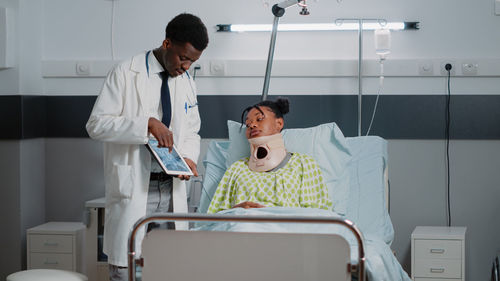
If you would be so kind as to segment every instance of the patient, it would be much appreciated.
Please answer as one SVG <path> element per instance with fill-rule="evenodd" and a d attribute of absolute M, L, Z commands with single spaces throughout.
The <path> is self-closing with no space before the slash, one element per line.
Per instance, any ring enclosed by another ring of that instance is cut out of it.
<path fill-rule="evenodd" d="M 246 126 L 246 136 L 250 144 L 251 156 L 237 161 L 231 165 L 222 178 L 208 209 L 207 213 L 213 213 L 232 208 L 237 208 L 292 207 L 331 209 L 332 205 L 321 171 L 315 160 L 309 156 L 303 154 L 286 151 L 281 133 L 284 126 L 283 115 L 289 112 L 289 100 L 279 97 L 276 101 L 263 101 L 244 110 L 242 114 L 242 121 Z"/>

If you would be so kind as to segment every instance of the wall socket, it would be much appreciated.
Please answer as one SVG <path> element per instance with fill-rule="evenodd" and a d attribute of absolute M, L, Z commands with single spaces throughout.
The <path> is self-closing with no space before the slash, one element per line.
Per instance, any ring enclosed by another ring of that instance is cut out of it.
<path fill-rule="evenodd" d="M 76 74 L 80 76 L 89 76 L 90 74 L 91 69 L 90 68 L 90 63 L 86 62 L 77 62 L 76 65 Z"/>
<path fill-rule="evenodd" d="M 453 76 L 455 75 L 456 71 L 457 70 L 456 65 L 454 61 L 448 60 L 449 61 L 444 61 L 440 63 L 440 71 L 441 75 L 446 76 L 448 75 L 448 71 L 445 69 L 445 65 L 449 63 L 450 64 L 452 65 L 452 68 L 450 72 L 450 75 Z"/>
<path fill-rule="evenodd" d="M 221 60 L 212 60 L 214 61 L 210 61 L 210 74 L 214 76 L 224 76 L 225 74 L 226 69 L 225 62 Z"/>
<path fill-rule="evenodd" d="M 197 62 L 192 64 L 189 70 L 189 73 L 193 76 L 201 76 L 206 75 L 206 69 L 205 65 L 201 62 Z"/>
<path fill-rule="evenodd" d="M 419 75 L 426 76 L 432 76 L 434 73 L 434 65 L 432 61 L 422 61 L 418 63 L 418 69 Z"/>
<path fill-rule="evenodd" d="M 476 76 L 478 73 L 478 63 L 473 61 L 465 61 L 461 63 L 462 71 L 462 75 L 467 76 Z"/>

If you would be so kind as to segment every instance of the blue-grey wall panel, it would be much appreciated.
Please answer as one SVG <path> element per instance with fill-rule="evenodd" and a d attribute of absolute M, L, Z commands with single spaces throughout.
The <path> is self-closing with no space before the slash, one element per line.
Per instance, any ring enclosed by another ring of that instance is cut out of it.
<path fill-rule="evenodd" d="M 357 131 L 357 106 L 357 97 L 351 96 L 287 96 L 290 101 L 290 110 L 289 114 L 285 115 L 285 128 L 296 128 L 313 126 L 327 122 L 337 122 L 346 135 L 354 135 Z M 202 125 L 200 135 L 206 138 L 223 138 L 227 137 L 227 128 L 225 125 L 228 119 L 237 121 L 241 121 L 241 114 L 244 109 L 260 101 L 260 96 L 198 96 Z M 269 96 L 270 101 L 277 98 L 274 96 Z"/>
<path fill-rule="evenodd" d="M 0 139 L 18 139 L 22 138 L 22 100 L 21 96 L 0 96 Z"/>
<path fill-rule="evenodd" d="M 446 96 L 426 95 L 387 95 L 380 96 L 376 113 L 370 134 L 380 136 L 387 139 L 443 139 L 445 135 Z M 328 122 L 336 122 L 340 127 L 346 136 L 357 136 L 357 96 L 351 95 L 343 96 L 317 95 L 315 96 L 287 96 L 290 100 L 290 113 L 284 117 L 288 128 L 306 127 Z M 452 139 L 500 139 L 500 96 L 486 95 L 462 95 L 451 97 L 450 107 L 451 119 L 450 134 Z M 226 127 L 219 124 L 225 124 L 226 119 L 240 120 L 241 113 L 246 107 L 259 101 L 259 97 L 253 96 L 200 96 L 199 101 L 202 120 L 202 127 L 200 134 L 204 137 L 214 138 L 227 137 Z M 371 119 L 376 96 L 364 96 L 362 105 L 362 133 L 366 133 Z M 277 98 L 270 95 L 270 99 Z"/>
<path fill-rule="evenodd" d="M 88 137 L 85 127 L 96 99 L 96 96 L 51 96 L 47 98 L 47 137 Z"/>
<path fill-rule="evenodd" d="M 46 136 L 47 123 L 46 122 L 46 111 L 47 107 L 46 98 L 42 96 L 22 96 L 22 138 L 35 138 L 42 137 Z"/>
<path fill-rule="evenodd" d="M 46 137 L 88 137 L 85 126 L 97 96 L 0 96 L 0 139 L 12 139 Z M 444 139 L 445 133 L 446 95 L 385 95 L 380 97 L 371 133 L 387 139 Z M 346 136 L 357 136 L 357 95 L 294 95 L 287 96 L 290 100 L 290 113 L 285 116 L 286 128 L 308 127 L 327 122 L 336 122 L 343 131 Z M 451 97 L 451 139 L 500 139 L 500 95 L 459 95 Z M 203 138 L 227 138 L 226 120 L 230 119 L 239 121 L 243 110 L 248 106 L 259 102 L 260 96 L 214 96 L 198 96 L 200 114 L 202 119 L 200 134 Z M 363 96 L 363 124 L 362 133 L 366 133 L 372 115 L 375 96 Z M 269 99 L 276 99 L 274 95 Z"/>
<path fill-rule="evenodd" d="M 461 96 L 453 97 L 452 95 L 451 104 L 451 114 L 452 118 L 451 131 L 452 138 L 463 139 L 500 139 L 500 100 L 499 96 Z"/>

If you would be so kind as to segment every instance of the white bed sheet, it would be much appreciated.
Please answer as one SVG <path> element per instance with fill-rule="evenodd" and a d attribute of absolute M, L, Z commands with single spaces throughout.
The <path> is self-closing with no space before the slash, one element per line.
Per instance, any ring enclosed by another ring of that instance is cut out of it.
<path fill-rule="evenodd" d="M 358 264 L 358 248 L 357 241 L 351 231 L 341 225 L 331 224 L 285 223 L 252 223 L 230 222 L 206 222 L 200 223 L 192 230 L 213 231 L 254 232 L 272 232 L 295 233 L 336 234 L 343 236 L 348 242 L 352 249 L 351 256 L 351 263 Z M 383 239 L 375 234 L 364 234 L 364 242 L 366 261 L 366 271 L 368 280 L 378 281 L 391 280 L 401 280 L 410 281 L 409 277 L 403 270 L 395 258 L 390 248 Z M 315 217 L 322 216 L 346 218 L 331 211 L 308 208 L 292 208 L 270 207 L 272 208 L 252 209 L 247 209 L 237 208 L 223 211 L 218 213 L 219 214 L 254 216 L 311 216 Z"/>

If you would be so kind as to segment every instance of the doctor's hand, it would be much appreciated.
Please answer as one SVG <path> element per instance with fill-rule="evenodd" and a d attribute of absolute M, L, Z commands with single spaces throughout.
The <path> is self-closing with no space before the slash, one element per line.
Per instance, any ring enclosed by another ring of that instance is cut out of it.
<path fill-rule="evenodd" d="M 193 173 L 193 176 L 197 177 L 198 176 L 197 167 L 196 162 L 195 164 L 192 160 L 188 158 L 184 158 L 185 161 Z M 186 175 L 180 175 L 177 177 L 181 180 L 189 180 L 190 178 L 190 176 Z"/>
<path fill-rule="evenodd" d="M 261 205 L 261 204 L 249 201 L 245 201 L 245 202 L 240 203 L 233 206 L 232 208 L 242 208 L 246 209 L 253 208 L 263 208 L 267 206 Z"/>
<path fill-rule="evenodd" d="M 173 134 L 162 122 L 157 119 L 151 117 L 148 121 L 148 132 L 152 134 L 156 139 L 158 141 L 159 147 L 168 147 L 170 152 L 172 151 L 172 147 L 174 143 L 173 140 Z"/>

